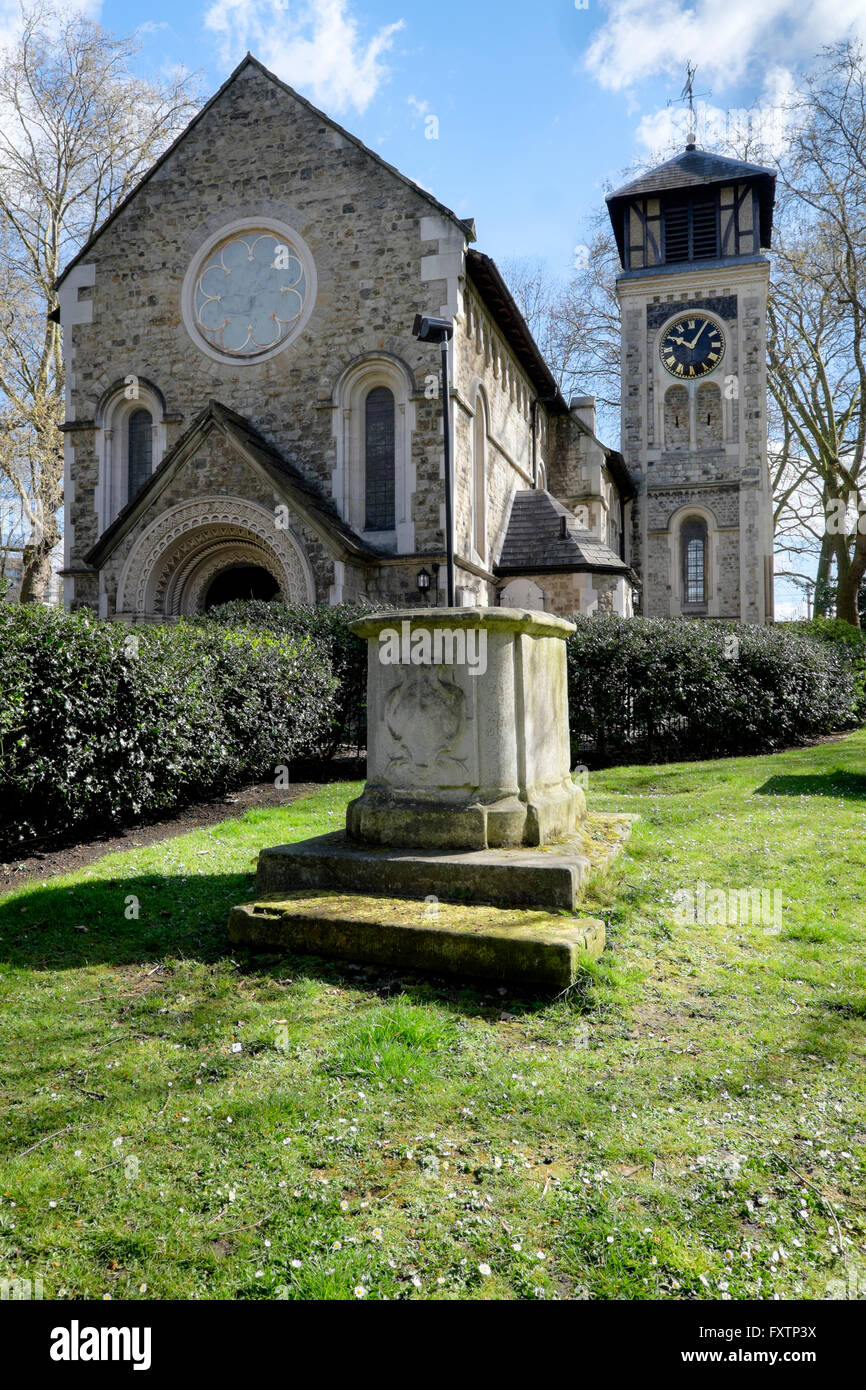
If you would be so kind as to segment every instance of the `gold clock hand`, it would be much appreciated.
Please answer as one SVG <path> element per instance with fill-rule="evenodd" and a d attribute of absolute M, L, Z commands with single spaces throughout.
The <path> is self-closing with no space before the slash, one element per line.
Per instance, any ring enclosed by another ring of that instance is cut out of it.
<path fill-rule="evenodd" d="M 702 325 L 694 339 L 691 343 L 685 344 L 693 351 L 701 335 L 707 327 L 707 320 Z"/>

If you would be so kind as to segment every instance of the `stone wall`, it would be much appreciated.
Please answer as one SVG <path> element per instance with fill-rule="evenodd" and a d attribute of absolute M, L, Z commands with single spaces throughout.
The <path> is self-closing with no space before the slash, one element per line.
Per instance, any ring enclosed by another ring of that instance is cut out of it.
<path fill-rule="evenodd" d="M 540 589 L 543 596 L 543 610 L 565 618 L 575 615 L 615 614 L 633 616 L 631 586 L 622 576 L 581 572 L 553 573 L 538 572 L 525 577 Z"/>
<path fill-rule="evenodd" d="M 568 414 L 561 413 L 552 417 L 550 424 L 552 443 L 548 464 L 548 490 L 562 502 L 579 520 L 580 524 L 604 541 L 619 556 L 621 526 L 619 494 L 607 466 L 605 451 L 594 437 L 595 413 L 594 403 L 586 410 L 590 418 L 586 423 L 592 433 L 581 427 L 578 418 L 583 412 L 575 406 Z"/>
<path fill-rule="evenodd" d="M 533 487 L 531 402 L 536 392 L 514 356 L 493 318 L 470 283 L 464 287 L 462 313 L 455 326 L 454 349 L 455 515 L 455 556 L 489 573 L 500 554 L 514 491 Z M 473 542 L 473 434 L 479 394 L 483 400 L 487 424 L 486 453 L 486 555 L 480 555 Z M 495 602 L 495 585 L 462 568 L 458 577 L 458 584 L 483 602 Z M 544 407 L 538 410 L 538 454 L 542 457 L 547 438 L 548 424 Z"/>
<path fill-rule="evenodd" d="M 622 310 L 623 342 L 622 450 L 638 493 L 632 512 L 629 559 L 643 583 L 641 611 L 646 617 L 679 615 L 682 610 L 675 600 L 679 583 L 676 537 L 670 533 L 688 509 L 708 520 L 712 557 L 709 614 L 764 623 L 773 611 L 766 578 L 767 556 L 772 554 L 772 510 L 766 456 L 766 415 L 765 334 L 767 262 L 755 261 L 712 268 L 686 265 L 674 272 L 621 278 L 618 284 Z M 678 314 L 697 310 L 707 312 L 722 325 L 727 350 L 714 380 L 687 387 L 670 381 L 658 358 L 658 339 L 665 323 Z"/>
<path fill-rule="evenodd" d="M 436 367 L 435 354 L 410 335 L 415 313 L 458 309 L 454 240 L 463 238 L 457 223 L 437 216 L 422 194 L 250 64 L 245 66 L 97 239 L 82 266 L 74 267 L 63 287 L 65 348 L 69 370 L 67 419 L 83 423 L 95 420 L 105 391 L 130 374 L 153 382 L 165 399 L 170 444 L 212 397 L 244 415 L 329 497 L 335 458 L 331 394 L 346 366 L 366 354 L 387 353 L 404 362 L 415 384 L 416 427 L 412 451 L 416 480 L 414 512 L 416 549 L 442 549 L 440 401 L 424 397 L 425 375 Z M 217 361 L 195 346 L 181 318 L 181 288 L 189 263 L 207 238 L 237 220 L 257 217 L 288 223 L 307 242 L 317 267 L 318 291 L 312 315 L 298 338 L 269 360 L 245 363 Z M 93 430 L 70 431 L 67 566 L 77 567 L 98 536 L 95 492 L 98 482 Z M 314 557 L 323 600 L 335 579 L 331 560 Z M 95 603 L 95 580 L 76 577 L 73 603 Z"/>

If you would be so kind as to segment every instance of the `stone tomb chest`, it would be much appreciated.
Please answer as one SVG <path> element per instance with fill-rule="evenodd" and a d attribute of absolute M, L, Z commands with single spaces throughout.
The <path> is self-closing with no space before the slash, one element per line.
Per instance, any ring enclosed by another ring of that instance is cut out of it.
<path fill-rule="evenodd" d="M 604 923 L 573 915 L 586 873 L 609 862 L 628 833 L 627 817 L 588 819 L 584 794 L 570 775 L 565 639 L 574 625 L 547 614 L 513 609 L 459 608 L 382 613 L 365 617 L 351 625 L 368 643 L 368 777 L 363 793 L 347 807 L 346 830 L 260 851 L 257 878 L 258 900 L 235 908 L 229 920 L 232 942 L 260 950 L 280 949 L 466 976 L 482 976 L 547 990 L 572 984 L 583 956 L 598 955 L 604 944 Z"/>

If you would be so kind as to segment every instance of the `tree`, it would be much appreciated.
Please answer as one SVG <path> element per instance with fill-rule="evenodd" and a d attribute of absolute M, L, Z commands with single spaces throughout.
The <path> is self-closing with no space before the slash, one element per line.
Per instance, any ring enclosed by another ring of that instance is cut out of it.
<path fill-rule="evenodd" d="M 777 536 L 793 551 L 812 555 L 816 566 L 816 612 L 826 612 L 830 596 L 830 573 L 835 561 L 837 581 L 847 574 L 851 565 L 850 543 L 838 522 L 840 501 L 846 510 L 849 495 L 859 496 L 864 482 L 864 441 L 860 420 L 861 381 L 856 362 L 858 329 L 851 315 L 841 312 L 827 269 L 836 256 L 836 248 L 808 218 L 797 221 L 781 219 L 776 243 L 769 309 L 768 354 L 768 383 L 771 399 L 771 443 Z"/>
<path fill-rule="evenodd" d="M 555 276 L 542 261 L 514 258 L 503 263 L 503 275 L 565 398 L 588 393 L 596 395 L 602 431 L 618 433 L 620 385 L 620 323 L 615 281 L 619 265 L 605 212 L 594 219 L 588 243 L 576 249 L 573 269 L 569 278 Z"/>
<path fill-rule="evenodd" d="M 787 203 L 794 206 L 794 234 L 777 245 L 777 263 L 782 269 L 774 291 L 770 341 L 770 386 L 814 485 L 820 486 L 824 518 L 818 576 L 819 587 L 827 588 L 831 559 L 836 565 L 836 616 L 859 626 L 858 594 L 866 569 L 866 519 L 849 534 L 839 521 L 849 508 L 861 516 L 866 502 L 866 224 L 866 58 L 860 44 L 850 41 L 825 49 L 790 110 L 791 126 L 789 149 L 780 169 Z"/>
<path fill-rule="evenodd" d="M 29 526 L 21 593 L 22 602 L 43 599 L 50 579 L 50 555 L 60 536 L 58 513 L 62 500 L 63 364 L 54 285 L 64 262 L 82 246 L 188 121 L 196 107 L 192 79 L 184 73 L 158 80 L 136 76 L 131 67 L 139 46 L 134 39 L 114 36 L 85 18 L 39 5 L 23 14 L 22 36 L 0 59 L 0 456 L 0 472 L 19 497 Z"/>

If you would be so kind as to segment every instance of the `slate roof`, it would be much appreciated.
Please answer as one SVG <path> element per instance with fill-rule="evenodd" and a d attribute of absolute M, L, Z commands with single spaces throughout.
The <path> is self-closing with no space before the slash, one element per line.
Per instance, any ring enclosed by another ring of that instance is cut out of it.
<path fill-rule="evenodd" d="M 658 194 L 662 195 L 736 182 L 753 181 L 759 194 L 761 247 L 770 247 L 771 241 L 776 174 L 771 168 L 724 156 L 689 145 L 670 160 L 618 188 L 606 196 L 609 213 L 621 254 L 623 227 L 621 208 L 635 197 Z"/>
<path fill-rule="evenodd" d="M 515 492 L 500 558 L 493 571 L 499 576 L 545 572 L 583 571 L 621 574 L 635 579 L 629 566 L 605 543 L 592 533 L 579 525 L 575 517 L 549 492 L 539 489 L 527 489 Z"/>
<path fill-rule="evenodd" d="M 125 506 L 84 558 L 88 565 L 100 567 L 182 468 L 187 459 L 199 449 L 212 431 L 217 430 L 257 472 L 263 475 L 273 488 L 338 556 L 374 560 L 383 556 L 383 552 L 363 541 L 339 515 L 332 501 L 325 496 L 242 416 L 215 400 L 211 400 L 164 458 L 134 499 Z"/>
<path fill-rule="evenodd" d="M 556 382 L 529 328 L 495 262 L 489 256 L 470 248 L 466 257 L 467 274 L 495 320 L 502 328 L 508 342 L 533 385 L 537 394 L 552 411 L 567 412 L 568 408 Z"/>

